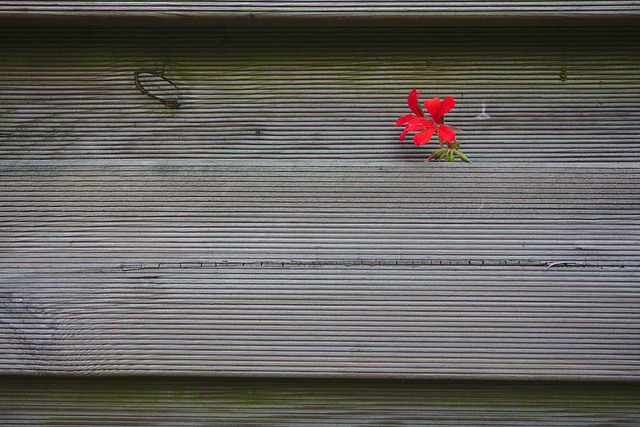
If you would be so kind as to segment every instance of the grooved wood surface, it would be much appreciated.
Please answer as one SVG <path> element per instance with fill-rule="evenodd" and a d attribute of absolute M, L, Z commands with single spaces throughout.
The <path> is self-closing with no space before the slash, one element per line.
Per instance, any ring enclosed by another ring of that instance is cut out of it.
<path fill-rule="evenodd" d="M 640 364 L 640 197 L 640 96 L 638 2 L 417 2 L 409 8 L 397 2 L 93 2 L 0 2 L 0 197 L 0 374 L 101 374 L 419 378 L 539 380 L 639 380 Z M 397 140 L 401 130 L 392 124 L 407 111 L 406 98 L 412 88 L 423 89 L 423 98 L 453 96 L 459 101 L 446 123 L 462 128 L 458 138 L 474 165 L 423 164 L 435 144 L 420 148 Z"/>
<path fill-rule="evenodd" d="M 412 426 L 416 425 L 459 426 L 463 425 L 508 427 L 519 426 L 597 426 L 636 427 L 640 421 L 640 393 L 637 385 L 620 383 L 507 382 L 443 381 L 338 380 L 238 378 L 222 378 L 218 379 L 161 377 L 72 378 L 57 377 L 0 377 L 0 425 L 14 426 L 49 425 L 82 426 L 230 426 L 313 426 L 324 425 L 347 426 Z"/>
<path fill-rule="evenodd" d="M 318 25 L 398 25 L 405 24 L 454 25 L 467 25 L 471 22 L 478 23 L 498 23 L 539 24 L 560 23 L 567 25 L 577 22 L 607 23 L 637 22 L 640 17 L 640 6 L 637 1 L 553 1 L 549 0 L 533 1 L 504 0 L 496 1 L 442 1 L 436 2 L 419 0 L 409 3 L 401 1 L 181 1 L 146 1 L 19 1 L 0 1 L 0 21 L 15 23 L 60 23 L 116 25 L 126 22 L 137 24 L 180 24 L 206 23 L 220 25 L 250 25 L 254 26 L 275 25 L 280 26 L 303 22 Z"/>
<path fill-rule="evenodd" d="M 470 28 L 435 31 L 430 28 L 256 29 L 220 28 L 198 29 L 0 29 L 0 159 L 145 159 L 154 158 L 231 159 L 382 160 L 390 162 L 424 161 L 436 147 L 436 141 L 417 148 L 410 137 L 399 143 L 400 127 L 393 127 L 398 117 L 408 113 L 407 96 L 412 88 L 424 90 L 420 98 L 454 96 L 458 104 L 446 116 L 446 123 L 463 129 L 457 136 L 465 153 L 475 162 L 596 162 L 600 161 L 633 162 L 640 160 L 640 26 L 595 28 Z"/>
<path fill-rule="evenodd" d="M 0 232 L 1 328 L 0 371 L 4 373 L 138 373 L 151 374 L 356 376 L 432 378 L 591 379 L 638 379 L 640 357 L 639 172 L 637 166 L 599 164 L 586 168 L 580 165 L 406 165 L 302 162 L 280 163 L 144 161 L 94 162 L 4 162 L 0 170 Z M 454 190 L 445 190 L 443 182 L 455 182 Z"/>

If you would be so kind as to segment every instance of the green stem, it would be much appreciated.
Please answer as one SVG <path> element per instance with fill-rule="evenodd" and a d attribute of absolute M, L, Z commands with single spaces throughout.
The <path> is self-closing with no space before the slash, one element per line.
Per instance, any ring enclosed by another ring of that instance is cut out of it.
<path fill-rule="evenodd" d="M 445 148 L 441 148 L 443 149 L 438 150 L 433 153 L 432 154 L 426 161 L 429 162 L 434 158 L 440 154 L 448 150 Z"/>

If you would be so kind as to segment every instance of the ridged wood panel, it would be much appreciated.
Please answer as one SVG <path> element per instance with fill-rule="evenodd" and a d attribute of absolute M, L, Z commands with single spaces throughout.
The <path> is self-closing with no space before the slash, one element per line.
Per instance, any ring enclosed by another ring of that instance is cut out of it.
<path fill-rule="evenodd" d="M 351 426 L 576 426 L 601 426 L 634 427 L 640 423 L 640 394 L 637 385 L 626 384 L 495 382 L 468 382 L 357 380 L 336 381 L 265 379 L 139 378 L 126 378 L 0 377 L 0 425 L 15 426 L 31 425 L 98 426 L 266 426 L 316 426 L 320 425 Z"/>
<path fill-rule="evenodd" d="M 459 139 L 465 152 L 475 162 L 638 161 L 640 157 L 640 27 L 538 28 L 483 28 L 435 29 L 429 26 L 420 28 L 262 29 L 215 28 L 211 29 L 2 29 L 0 40 L 0 159 L 181 158 L 220 159 L 317 159 L 419 161 L 426 159 L 436 143 L 418 148 L 408 139 L 399 143 L 400 128 L 393 126 L 398 117 L 409 112 L 406 100 L 411 88 L 423 89 L 422 98 L 454 96 L 459 103 L 447 116 L 447 123 L 460 127 Z M 136 71 L 152 80 L 151 72 L 161 72 L 174 86 L 155 78 L 164 90 L 151 90 L 181 105 L 174 109 L 138 91 L 134 79 Z"/>
<path fill-rule="evenodd" d="M 3 373 L 133 373 L 158 374 L 358 376 L 430 378 L 595 379 L 640 379 L 640 265 L 639 168 L 625 165 L 562 166 L 508 165 L 404 165 L 316 162 L 280 163 L 145 161 L 94 162 L 86 166 L 79 162 L 3 162 L 0 178 L 0 262 L 2 334 L 0 369 Z"/>
<path fill-rule="evenodd" d="M 374 23 L 378 25 L 424 24 L 435 25 L 466 25 L 470 23 L 503 22 L 523 24 L 532 23 L 554 23 L 571 24 L 577 22 L 608 23 L 637 22 L 640 17 L 640 6 L 637 1 L 521 1 L 513 0 L 491 1 L 442 1 L 436 2 L 419 0 L 408 3 L 404 1 L 233 1 L 148 1 L 19 1 L 0 1 L 0 22 L 41 23 L 61 23 L 116 25 L 126 22 L 138 25 L 147 24 L 184 24 L 203 23 L 222 25 L 289 25 L 303 21 L 310 24 L 339 25 L 360 25 Z"/>

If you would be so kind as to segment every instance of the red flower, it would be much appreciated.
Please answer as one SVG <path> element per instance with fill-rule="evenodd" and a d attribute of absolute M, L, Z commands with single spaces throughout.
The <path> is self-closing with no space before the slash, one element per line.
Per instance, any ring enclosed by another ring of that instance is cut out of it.
<path fill-rule="evenodd" d="M 444 125 L 444 115 L 454 107 L 456 102 L 453 97 L 446 97 L 442 102 L 437 97 L 424 102 L 425 107 L 431 116 L 432 120 L 426 119 L 424 114 L 418 102 L 418 97 L 420 93 L 414 89 L 409 93 L 408 102 L 409 107 L 414 114 L 411 114 L 400 117 L 396 123 L 396 126 L 407 124 L 399 139 L 401 141 L 405 138 L 408 133 L 420 130 L 413 138 L 414 143 L 419 146 L 430 141 L 437 129 L 439 139 L 451 146 L 450 142 L 452 142 L 456 140 L 455 132 L 452 128 Z"/>

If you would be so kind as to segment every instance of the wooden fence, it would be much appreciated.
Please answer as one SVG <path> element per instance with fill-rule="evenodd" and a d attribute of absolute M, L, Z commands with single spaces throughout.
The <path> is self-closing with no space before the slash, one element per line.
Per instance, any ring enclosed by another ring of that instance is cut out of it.
<path fill-rule="evenodd" d="M 634 2 L 418 2 L 412 7 L 391 2 L 120 2 L 0 2 L 0 221 L 0 422 L 9 425 L 301 425 L 636 425 L 640 420 L 640 125 L 640 7 Z M 423 89 L 422 98 L 454 96 L 458 104 L 447 116 L 472 164 L 423 163 L 437 144 L 417 148 L 409 138 L 400 143 L 396 118 L 409 112 L 406 97 L 412 88 Z"/>

